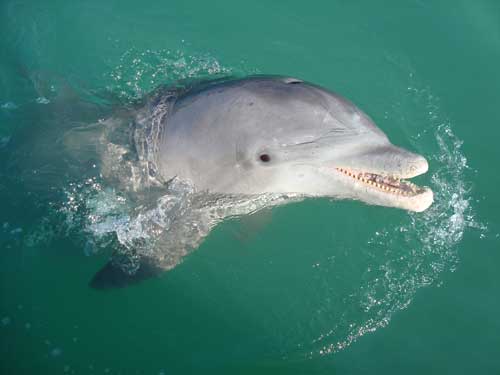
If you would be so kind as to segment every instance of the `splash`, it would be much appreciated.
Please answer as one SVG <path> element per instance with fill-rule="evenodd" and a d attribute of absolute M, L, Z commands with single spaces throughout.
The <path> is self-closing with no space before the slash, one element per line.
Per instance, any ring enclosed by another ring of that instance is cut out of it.
<path fill-rule="evenodd" d="M 376 231 L 368 241 L 368 248 L 362 250 L 371 255 L 370 263 L 362 277 L 363 281 L 358 290 L 349 296 L 345 302 L 346 310 L 340 316 L 333 328 L 312 340 L 311 344 L 318 349 L 309 352 L 308 356 L 327 355 L 344 349 L 366 334 L 388 325 L 396 312 L 405 309 L 411 302 L 417 290 L 432 284 L 440 285 L 439 277 L 444 271 L 454 272 L 459 262 L 457 246 L 467 229 L 475 229 L 483 233 L 487 227 L 476 220 L 470 186 L 467 180 L 467 160 L 461 148 L 463 142 L 453 133 L 451 123 L 445 122 L 438 125 L 434 131 L 427 130 L 416 136 L 419 144 L 432 145 L 437 151 L 428 159 L 434 170 L 430 183 L 435 196 L 433 205 L 423 213 L 409 213 L 406 223 L 393 227 L 384 227 Z M 436 99 L 426 96 L 429 120 L 434 123 L 438 120 Z M 426 90 L 417 90 L 416 94 L 424 97 Z M 401 248 L 401 243 L 411 246 Z"/>
<path fill-rule="evenodd" d="M 67 205 L 63 209 L 71 227 L 83 229 L 87 236 L 85 254 L 91 255 L 111 244 L 115 251 L 116 266 L 131 274 L 137 271 L 142 257 L 153 259 L 166 270 L 177 266 L 188 253 L 196 248 L 215 226 L 225 219 L 253 213 L 265 207 L 275 206 L 302 199 L 299 195 L 283 194 L 267 194 L 252 196 L 236 196 L 200 193 L 196 193 L 191 184 L 179 179 L 173 179 L 157 199 L 139 204 L 114 190 L 104 188 L 102 184 L 90 180 L 83 184 L 75 185 L 68 193 Z"/>
<path fill-rule="evenodd" d="M 256 74 L 258 70 L 245 68 L 242 64 L 230 67 L 224 65 L 207 53 L 188 54 L 182 51 L 165 49 L 140 51 L 136 49 L 130 49 L 121 56 L 120 63 L 110 72 L 111 83 L 107 86 L 110 92 L 117 93 L 123 99 L 128 100 L 139 99 L 160 85 L 190 78 L 203 79 L 203 78 L 245 74 Z"/>

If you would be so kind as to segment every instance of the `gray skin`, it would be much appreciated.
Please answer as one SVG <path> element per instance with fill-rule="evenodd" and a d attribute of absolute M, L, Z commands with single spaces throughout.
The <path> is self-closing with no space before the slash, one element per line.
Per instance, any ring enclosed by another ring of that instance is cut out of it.
<path fill-rule="evenodd" d="M 371 119 L 353 104 L 336 94 L 318 86 L 292 78 L 274 77 L 254 77 L 245 79 L 208 84 L 194 92 L 189 92 L 176 100 L 160 131 L 159 144 L 155 157 L 160 174 L 167 180 L 175 176 L 191 181 L 197 190 L 233 194 L 295 193 L 307 196 L 355 199 L 371 204 L 421 211 L 429 207 L 433 199 L 431 189 L 421 189 L 420 195 L 404 196 L 377 189 L 347 176 L 334 168 L 342 168 L 400 178 L 410 178 L 426 172 L 429 167 L 424 157 L 392 145 L 386 135 L 375 125 Z M 261 161 L 261 155 L 267 155 L 270 161 Z"/>
<path fill-rule="evenodd" d="M 292 78 L 260 76 L 242 79 L 207 82 L 184 90 L 161 90 L 146 100 L 146 104 L 132 115 L 136 126 L 132 137 L 140 165 L 132 167 L 133 173 L 119 172 L 122 164 L 129 168 L 129 157 L 123 162 L 122 153 L 108 138 L 100 135 L 94 139 L 102 139 L 102 175 L 114 183 L 122 178 L 119 184 L 136 193 L 143 187 L 143 195 L 151 194 L 150 186 L 155 185 L 160 190 L 171 181 L 185 181 L 193 191 L 178 201 L 179 210 L 172 212 L 167 226 L 156 221 L 139 223 L 141 228 L 158 227 L 152 245 L 145 249 L 132 249 L 134 263 L 121 263 L 113 260 L 95 275 L 90 285 L 99 289 L 124 286 L 148 278 L 177 265 L 185 255 L 198 247 L 214 226 L 228 217 L 248 215 L 264 208 L 312 197 L 329 197 L 337 199 L 355 199 L 370 204 L 401 208 L 412 211 L 423 211 L 433 203 L 432 191 L 427 188 L 416 188 L 407 195 L 381 188 L 348 175 L 344 171 L 357 175 L 365 173 L 402 178 L 410 178 L 427 172 L 428 162 L 421 156 L 392 145 L 386 136 L 367 115 L 347 100 L 321 87 Z M 104 129 L 120 128 L 120 122 L 110 119 Z M 75 137 L 72 143 L 81 144 Z"/>

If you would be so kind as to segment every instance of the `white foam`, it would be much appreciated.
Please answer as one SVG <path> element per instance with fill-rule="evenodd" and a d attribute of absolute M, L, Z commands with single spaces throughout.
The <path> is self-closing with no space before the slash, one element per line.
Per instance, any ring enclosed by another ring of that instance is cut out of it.
<path fill-rule="evenodd" d="M 1 105 L 0 104 L 0 108 L 7 110 L 14 110 L 18 108 L 18 106 L 13 102 L 10 101 L 6 102 Z"/>
<path fill-rule="evenodd" d="M 45 105 L 50 103 L 50 100 L 45 97 L 39 97 L 36 99 L 36 103 L 40 104 Z"/>

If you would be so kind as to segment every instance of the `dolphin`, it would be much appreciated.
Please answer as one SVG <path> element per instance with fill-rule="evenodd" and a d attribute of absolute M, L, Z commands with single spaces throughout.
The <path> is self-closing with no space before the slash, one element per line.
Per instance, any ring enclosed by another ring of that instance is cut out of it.
<path fill-rule="evenodd" d="M 241 79 L 221 79 L 161 89 L 144 100 L 134 112 L 130 133 L 124 139 L 130 139 L 137 154 L 136 168 L 144 177 L 136 178 L 140 173 L 125 173 L 122 182 L 129 190 L 140 191 L 142 186 L 149 186 L 142 194 L 156 191 L 158 205 L 165 207 L 167 220 L 159 224 L 157 219 L 140 223 L 156 227 L 155 240 L 147 247 L 119 252 L 93 277 L 90 286 L 101 289 L 124 286 L 150 277 L 174 267 L 191 251 L 197 248 L 214 227 L 226 218 L 252 214 L 265 208 L 311 198 L 353 199 L 369 204 L 403 209 L 418 212 L 426 210 L 434 201 L 431 188 L 414 185 L 409 179 L 427 172 L 428 164 L 424 157 L 394 145 L 366 114 L 348 100 L 329 90 L 296 78 L 277 76 L 252 76 Z M 115 180 L 124 152 L 116 152 L 108 138 L 101 153 L 103 175 Z M 161 191 L 182 191 L 162 202 Z"/>

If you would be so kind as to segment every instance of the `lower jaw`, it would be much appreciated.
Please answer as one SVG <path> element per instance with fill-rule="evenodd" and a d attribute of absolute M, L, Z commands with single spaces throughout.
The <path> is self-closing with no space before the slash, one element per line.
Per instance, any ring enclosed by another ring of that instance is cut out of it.
<path fill-rule="evenodd" d="M 369 194 L 373 197 L 372 199 L 368 198 L 367 201 L 371 201 L 375 204 L 388 207 L 393 207 L 415 212 L 421 212 L 426 210 L 432 205 L 433 201 L 433 194 L 432 190 L 427 188 L 422 192 L 417 195 L 411 196 L 404 196 L 398 197 L 394 196 L 390 196 L 387 194 Z"/>

